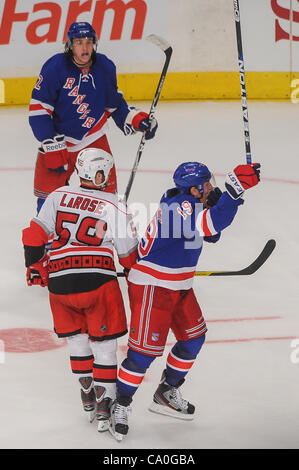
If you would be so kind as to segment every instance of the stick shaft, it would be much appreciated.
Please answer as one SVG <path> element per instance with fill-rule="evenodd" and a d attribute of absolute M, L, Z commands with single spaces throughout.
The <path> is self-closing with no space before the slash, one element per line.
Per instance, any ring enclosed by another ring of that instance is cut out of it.
<path fill-rule="evenodd" d="M 152 121 L 154 114 L 161 92 L 164 82 L 172 53 L 172 48 L 169 46 L 164 52 L 166 56 L 165 62 L 163 67 L 159 81 L 157 87 L 150 109 L 149 116 L 150 121 Z M 134 164 L 129 179 L 126 189 L 124 197 L 125 201 L 127 201 L 130 193 L 131 189 L 136 173 L 141 157 L 146 140 L 145 137 L 145 133 L 144 131 L 138 148 L 137 153 Z"/>
<path fill-rule="evenodd" d="M 195 271 L 194 276 L 230 276 L 249 275 L 254 274 L 266 261 L 272 253 L 276 245 L 276 241 L 273 239 L 268 240 L 263 249 L 256 259 L 249 265 L 242 269 L 238 270 L 223 270 Z M 123 277 L 126 275 L 122 272 L 118 272 L 117 275 L 119 277 Z"/>
<path fill-rule="evenodd" d="M 239 70 L 241 91 L 242 109 L 244 128 L 245 149 L 246 153 L 246 160 L 247 164 L 252 164 L 251 149 L 250 140 L 248 111 L 247 100 L 246 86 L 245 79 L 245 71 L 242 40 L 241 27 L 240 15 L 239 0 L 234 0 L 234 12 L 236 31 Z"/>

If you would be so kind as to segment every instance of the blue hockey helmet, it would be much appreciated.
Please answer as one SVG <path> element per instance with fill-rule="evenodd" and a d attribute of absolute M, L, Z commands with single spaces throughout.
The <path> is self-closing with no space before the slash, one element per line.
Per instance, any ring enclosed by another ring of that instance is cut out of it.
<path fill-rule="evenodd" d="M 67 35 L 67 40 L 69 48 L 72 44 L 72 40 L 76 38 L 92 38 L 95 45 L 96 46 L 98 41 L 96 33 L 92 25 L 87 22 L 75 22 L 70 25 Z"/>
<path fill-rule="evenodd" d="M 173 177 L 176 187 L 180 190 L 187 193 L 192 186 L 197 187 L 200 192 L 203 192 L 204 183 L 210 181 L 212 175 L 207 166 L 201 163 L 197 162 L 186 162 L 179 165 L 175 171 Z"/>

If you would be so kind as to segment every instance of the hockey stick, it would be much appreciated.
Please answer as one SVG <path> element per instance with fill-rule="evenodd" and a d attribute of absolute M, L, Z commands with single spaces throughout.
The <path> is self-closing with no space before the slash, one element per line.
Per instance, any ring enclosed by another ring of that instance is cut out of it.
<path fill-rule="evenodd" d="M 238 54 L 239 73 L 240 77 L 241 93 L 242 108 L 244 128 L 246 159 L 247 164 L 252 164 L 251 150 L 249 128 L 249 120 L 248 113 L 247 98 L 245 78 L 245 68 L 244 63 L 241 30 L 239 0 L 234 0 L 234 12 L 236 31 Z"/>
<path fill-rule="evenodd" d="M 147 37 L 146 39 L 156 45 L 165 52 L 165 61 L 158 84 L 153 101 L 152 102 L 149 114 L 149 118 L 150 122 L 152 121 L 157 104 L 159 99 L 163 84 L 165 79 L 169 64 L 172 53 L 172 48 L 165 40 L 160 37 L 156 35 L 152 34 Z M 126 189 L 124 199 L 127 202 L 131 189 L 142 154 L 146 139 L 145 138 L 145 133 L 144 131 L 140 142 L 135 160 Z"/>
<path fill-rule="evenodd" d="M 276 245 L 276 241 L 272 239 L 268 240 L 262 251 L 256 259 L 248 266 L 240 270 L 228 271 L 229 270 L 219 271 L 196 271 L 193 276 L 222 276 L 245 275 L 250 275 L 256 272 L 266 261 L 269 257 L 273 251 Z M 118 278 L 126 275 L 121 272 L 117 273 Z"/>
<path fill-rule="evenodd" d="M 221 276 L 244 275 L 250 275 L 256 272 L 265 262 L 269 257 L 273 251 L 276 245 L 276 241 L 272 239 L 268 240 L 262 251 L 256 259 L 248 266 L 240 270 L 231 271 L 225 270 L 227 271 L 199 271 L 195 272 L 195 276 Z"/>

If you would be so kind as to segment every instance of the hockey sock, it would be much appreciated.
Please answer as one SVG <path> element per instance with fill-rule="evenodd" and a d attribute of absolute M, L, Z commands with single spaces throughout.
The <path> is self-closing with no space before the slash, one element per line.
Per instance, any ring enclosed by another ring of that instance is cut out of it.
<path fill-rule="evenodd" d="M 89 378 L 92 380 L 93 375 L 92 373 L 94 357 L 93 356 L 92 351 L 89 345 L 88 335 L 84 334 L 78 334 L 67 338 L 68 343 L 70 351 L 70 362 L 72 371 L 78 379 L 78 381 L 82 386 L 80 379 L 85 379 Z"/>
<path fill-rule="evenodd" d="M 118 373 L 117 384 L 117 395 L 122 396 L 133 396 L 142 382 L 145 375 L 147 369 L 153 361 L 155 357 L 145 355 L 128 348 L 127 358 L 122 362 Z"/>
<path fill-rule="evenodd" d="M 169 385 L 176 386 L 186 375 L 191 368 L 205 340 L 205 335 L 186 341 L 178 341 L 173 347 L 169 353 L 167 358 L 166 373 L 166 381 Z"/>
<path fill-rule="evenodd" d="M 109 397 L 115 400 L 116 394 L 117 364 L 117 342 L 114 338 L 113 340 L 107 340 L 99 342 L 95 341 L 89 341 L 94 355 L 93 372 L 94 386 L 100 386 L 106 389 L 105 397 Z"/>

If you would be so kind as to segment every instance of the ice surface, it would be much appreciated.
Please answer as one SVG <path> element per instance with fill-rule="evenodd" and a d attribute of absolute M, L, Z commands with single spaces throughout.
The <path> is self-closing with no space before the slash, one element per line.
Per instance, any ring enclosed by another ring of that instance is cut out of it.
<path fill-rule="evenodd" d="M 250 263 L 259 253 L 268 239 L 275 238 L 277 247 L 265 265 L 253 276 L 194 278 L 194 288 L 208 324 L 207 340 L 183 387 L 183 396 L 196 405 L 197 413 L 193 422 L 185 422 L 146 411 L 164 366 L 167 352 L 175 340 L 170 333 L 164 357 L 155 360 L 134 399 L 129 435 L 119 444 L 107 433 L 97 434 L 96 424 L 89 424 L 81 408 L 79 389 L 70 370 L 67 346 L 40 352 L 6 352 L 0 367 L 0 448 L 56 449 L 136 449 L 299 448 L 299 355 L 292 346 L 292 339 L 299 339 L 298 298 L 299 256 L 299 220 L 298 216 L 299 182 L 298 106 L 287 102 L 249 102 L 249 119 L 253 160 L 262 163 L 262 184 L 245 194 L 245 201 L 232 226 L 223 232 L 221 241 L 215 245 L 206 245 L 197 269 L 239 269 Z M 156 112 L 159 128 L 155 139 L 146 143 L 129 199 L 129 203 L 156 203 L 167 188 L 172 186 L 172 172 L 181 161 L 203 161 L 214 171 L 218 185 L 223 188 L 225 173 L 245 161 L 241 107 L 239 102 L 198 102 L 166 103 L 160 102 Z M 35 213 L 35 199 L 32 193 L 34 164 L 37 144 L 28 125 L 26 108 L 0 108 L 1 144 L 0 175 L 1 206 L 0 329 L 38 328 L 53 330 L 46 289 L 26 287 L 21 232 Z M 117 163 L 119 192 L 124 193 L 141 136 L 126 137 L 111 123 L 110 142 Z M 124 356 L 127 342 L 125 337 L 119 340 L 119 362 Z M 125 281 L 120 279 L 127 308 L 128 304 Z M 16 331 L 15 345 L 25 340 Z M 150 103 L 138 103 L 138 107 L 147 110 Z M 291 352 L 298 361 L 291 361 Z"/>

